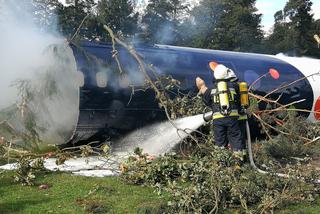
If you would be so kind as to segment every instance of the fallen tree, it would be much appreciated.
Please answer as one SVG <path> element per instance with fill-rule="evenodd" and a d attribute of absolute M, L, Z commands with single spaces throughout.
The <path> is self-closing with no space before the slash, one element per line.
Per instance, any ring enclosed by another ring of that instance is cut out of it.
<path fill-rule="evenodd" d="M 171 199 L 167 204 L 169 209 L 164 212 L 181 213 L 216 213 L 227 208 L 235 208 L 250 213 L 263 213 L 270 212 L 289 203 L 303 201 L 313 201 L 318 194 L 318 186 L 310 182 L 319 177 L 312 160 L 320 154 L 316 149 L 320 132 L 319 125 L 310 123 L 293 113 L 302 110 L 291 108 L 294 103 L 283 105 L 267 96 L 259 96 L 251 92 L 250 118 L 255 118 L 259 121 L 262 129 L 267 136 L 267 140 L 254 144 L 254 156 L 259 166 L 271 173 L 263 175 L 257 173 L 248 165 L 240 166 L 230 151 L 218 149 L 213 145 L 214 137 L 211 132 L 204 133 L 197 130 L 181 141 L 181 154 L 169 154 L 152 161 L 148 160 L 148 155 L 137 149 L 134 155 L 121 165 L 122 177 L 124 181 L 136 184 L 152 185 L 160 191 L 167 191 L 172 195 Z M 206 110 L 200 97 L 191 97 L 186 94 L 178 93 L 173 99 L 169 94 L 180 90 L 180 82 L 170 77 L 158 76 L 152 65 L 148 65 L 132 46 L 125 43 L 115 36 L 109 27 L 108 29 L 114 45 L 113 57 L 117 59 L 117 52 L 115 43 L 119 43 L 133 55 L 146 79 L 146 89 L 151 87 L 156 93 L 156 97 L 170 121 L 183 117 L 202 113 Z M 15 151 L 19 154 L 21 167 L 17 170 L 18 181 L 30 185 L 34 176 L 32 163 L 31 159 L 48 157 L 48 153 L 36 154 L 16 148 L 10 144 L 3 143 L 0 150 L 5 157 L 10 157 L 10 151 Z M 69 158 L 75 155 L 83 156 L 105 154 L 109 152 L 106 148 L 94 148 L 89 145 L 78 147 L 81 152 L 68 149 L 57 151 L 52 155 L 58 157 L 57 163 L 61 164 Z M 264 102 L 274 107 L 272 109 L 258 110 L 258 102 Z M 287 178 L 280 178 L 274 174 L 277 172 L 287 173 L 291 176 Z M 155 80 L 149 77 L 147 70 L 154 71 Z M 121 67 L 121 63 L 118 59 L 119 72 L 125 72 Z M 36 139 L 37 133 L 30 132 L 32 137 Z M 189 145 L 187 151 L 182 150 L 185 144 Z M 172 124 L 177 132 L 186 130 L 180 130 Z M 210 124 L 206 124 L 207 128 L 211 131 Z M 31 171 L 31 178 L 22 178 L 29 175 Z M 10 130 L 10 125 L 3 122 L 7 126 Z M 27 161 L 22 157 L 28 157 Z M 134 97 L 134 86 L 132 92 Z M 13 133 L 18 134 L 14 129 Z"/>
<path fill-rule="evenodd" d="M 316 155 L 308 145 L 315 143 L 319 140 L 319 126 L 305 121 L 297 116 L 295 112 L 306 111 L 302 109 L 292 109 L 293 105 L 304 100 L 283 105 L 278 102 L 279 98 L 275 100 L 268 98 L 272 94 L 301 80 L 301 79 L 275 89 L 263 97 L 250 92 L 251 102 L 250 116 L 255 118 L 260 122 L 261 126 L 269 141 L 255 144 L 255 156 L 259 164 L 270 172 L 266 174 L 260 174 L 254 171 L 248 166 L 239 167 L 237 161 L 229 151 L 217 149 L 211 144 L 214 140 L 211 135 L 201 133 L 200 137 L 190 134 L 186 141 L 196 143 L 197 147 L 193 153 L 187 158 L 173 155 L 164 156 L 153 162 L 148 161 L 147 154 L 143 154 L 138 148 L 135 156 L 130 157 L 127 162 L 122 165 L 122 176 L 125 181 L 138 184 L 148 184 L 171 193 L 173 198 L 168 204 L 171 208 L 165 212 L 196 213 L 215 213 L 227 207 L 240 207 L 248 213 L 266 213 L 282 206 L 289 202 L 315 200 L 309 196 L 318 194 L 317 187 L 313 182 L 319 175 L 318 171 L 308 164 L 310 159 L 301 157 Z M 146 65 L 132 46 L 128 46 L 114 35 L 110 28 L 105 27 L 112 39 L 113 43 L 117 42 L 128 50 L 136 59 L 142 72 L 146 77 L 147 81 L 156 92 L 156 98 L 164 109 L 169 120 L 205 111 L 200 99 L 194 100 L 186 95 L 178 96 L 174 99 L 169 99 L 170 88 L 179 91 L 179 84 L 176 80 L 168 78 L 157 78 L 156 85 L 152 82 L 146 71 L 146 66 L 152 69 L 152 65 Z M 273 109 L 259 110 L 257 105 L 261 101 L 273 106 Z M 280 171 L 289 175 L 282 178 L 276 174 Z M 114 53 L 118 52 L 114 48 Z"/>

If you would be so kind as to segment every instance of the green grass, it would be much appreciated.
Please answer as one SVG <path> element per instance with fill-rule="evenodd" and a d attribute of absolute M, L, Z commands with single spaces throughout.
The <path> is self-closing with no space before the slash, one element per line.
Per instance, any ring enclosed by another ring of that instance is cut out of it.
<path fill-rule="evenodd" d="M 57 213 L 64 213 L 68 214 L 79 213 L 105 213 L 126 214 L 137 213 L 138 209 L 142 213 L 153 213 L 148 209 L 142 208 L 159 207 L 168 199 L 168 195 L 158 196 L 152 188 L 125 184 L 116 177 L 95 178 L 83 177 L 65 173 L 45 173 L 38 176 L 35 186 L 23 186 L 13 182 L 13 172 L 6 171 L 0 175 L 0 214 L 10 214 Z M 300 203 L 295 205 L 291 205 L 281 210 L 276 211 L 275 213 L 288 214 L 294 213 L 305 214 L 316 214 L 320 213 L 320 198 L 315 203 Z M 46 190 L 41 190 L 37 187 L 41 184 L 47 184 L 51 187 Z M 230 209 L 223 213 L 235 213 L 237 209 Z M 150 212 L 145 212 L 147 210 Z"/>
<path fill-rule="evenodd" d="M 148 204 L 161 204 L 166 200 L 165 196 L 158 196 L 152 188 L 124 184 L 116 177 L 96 178 L 92 178 L 77 176 L 65 173 L 47 173 L 40 176 L 36 181 L 36 186 L 22 186 L 13 182 L 13 172 L 4 172 L 0 177 L 0 213 L 67 213 L 114 213 L 118 214 L 125 213 L 136 213 L 138 207 Z M 51 187 L 46 190 L 41 190 L 37 187 L 41 184 L 47 184 Z M 89 194 L 90 191 L 94 193 Z"/>
<path fill-rule="evenodd" d="M 281 210 L 278 212 L 276 213 L 283 214 L 319 214 L 320 212 L 320 198 L 313 203 L 299 203 L 295 205 L 290 205 L 286 208 Z"/>

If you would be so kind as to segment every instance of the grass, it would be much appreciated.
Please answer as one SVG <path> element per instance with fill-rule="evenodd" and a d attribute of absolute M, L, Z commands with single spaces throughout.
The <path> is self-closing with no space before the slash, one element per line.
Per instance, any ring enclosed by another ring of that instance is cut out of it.
<path fill-rule="evenodd" d="M 96 178 L 92 178 L 77 176 L 65 173 L 46 173 L 38 177 L 35 186 L 22 186 L 13 182 L 13 172 L 6 172 L 0 174 L 0 213 L 12 213 L 16 214 L 21 213 L 69 213 L 114 213 L 118 214 L 125 213 L 137 213 L 138 207 L 148 204 L 161 204 L 166 200 L 166 196 L 158 196 L 152 188 L 124 184 L 116 177 Z M 48 184 L 51 188 L 44 190 L 38 189 L 40 184 Z"/>
<path fill-rule="evenodd" d="M 291 205 L 284 209 L 279 211 L 278 213 L 281 214 L 293 214 L 291 213 L 298 214 L 319 214 L 320 212 L 320 199 L 318 199 L 313 203 L 306 203 L 308 204 L 303 203 L 299 203 L 295 205 Z"/>

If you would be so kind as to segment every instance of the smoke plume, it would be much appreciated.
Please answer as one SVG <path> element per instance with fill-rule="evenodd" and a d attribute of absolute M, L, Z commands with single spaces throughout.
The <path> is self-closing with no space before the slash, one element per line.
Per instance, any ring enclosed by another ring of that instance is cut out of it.
<path fill-rule="evenodd" d="M 0 38 L 0 109 L 9 108 L 17 109 L 18 113 L 8 120 L 20 131 L 24 132 L 26 128 L 21 124 L 23 120 L 23 113 L 19 114 L 25 107 L 35 115 L 35 121 L 39 129 L 41 140 L 51 143 L 61 143 L 67 139 L 74 128 L 78 115 L 78 87 L 75 81 L 76 69 L 76 63 L 72 51 L 65 40 L 55 32 L 56 26 L 44 26 L 40 23 L 55 23 L 54 14 L 46 14 L 39 12 L 31 0 L 0 0 L 0 27 L 1 31 Z M 17 83 L 24 82 L 27 89 L 22 92 Z"/>

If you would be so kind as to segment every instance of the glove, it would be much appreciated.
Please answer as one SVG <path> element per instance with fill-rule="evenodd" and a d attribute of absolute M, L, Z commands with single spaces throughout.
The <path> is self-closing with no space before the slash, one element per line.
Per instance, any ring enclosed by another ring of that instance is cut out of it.
<path fill-rule="evenodd" d="M 208 89 L 205 84 L 205 81 L 199 77 L 196 78 L 196 83 L 198 90 L 199 88 L 199 93 L 202 94 L 204 94 L 207 89 Z"/>
<path fill-rule="evenodd" d="M 199 90 L 204 86 L 205 86 L 205 81 L 199 77 L 197 77 L 196 80 L 196 85 Z"/>

